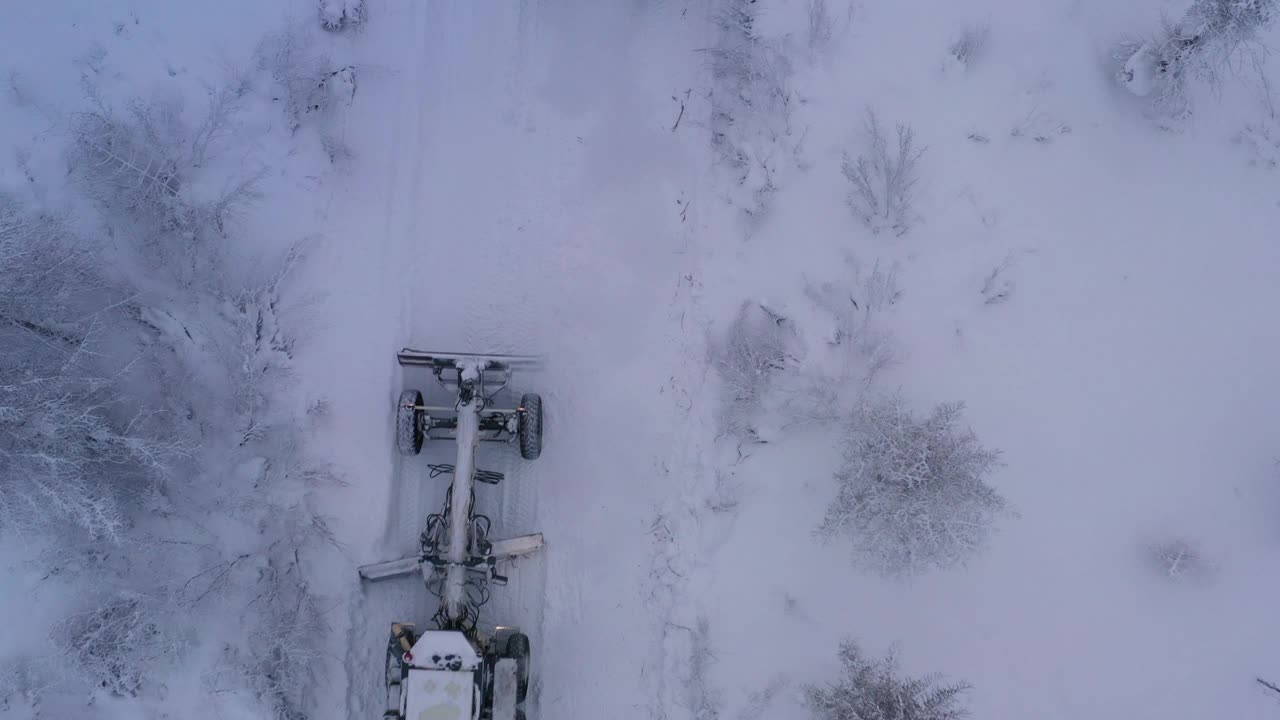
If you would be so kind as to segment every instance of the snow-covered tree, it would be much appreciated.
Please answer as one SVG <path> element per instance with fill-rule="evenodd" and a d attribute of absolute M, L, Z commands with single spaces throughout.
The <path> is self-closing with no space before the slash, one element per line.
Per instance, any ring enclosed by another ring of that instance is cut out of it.
<path fill-rule="evenodd" d="M 957 403 L 941 404 L 926 418 L 913 415 L 899 395 L 870 401 L 858 410 L 850 423 L 844 463 L 836 475 L 839 489 L 818 531 L 821 536 L 843 535 L 853 541 L 856 563 L 887 575 L 912 574 L 931 568 L 947 568 L 959 565 L 982 547 L 998 517 L 1011 512 L 1004 498 L 985 482 L 987 477 L 999 464 L 999 452 L 984 447 L 972 431 L 959 426 L 964 405 Z"/>
<path fill-rule="evenodd" d="M 1145 42 L 1128 44 L 1120 56 L 1124 64 L 1117 78 L 1121 84 L 1136 95 L 1150 97 L 1157 108 L 1168 114 L 1179 115 L 1187 113 L 1185 84 L 1189 77 L 1196 75 L 1215 83 L 1220 70 L 1244 45 L 1255 41 L 1258 31 L 1268 26 L 1275 16 L 1275 0 L 1195 0 L 1180 22 L 1168 24 L 1153 38 Z"/>
<path fill-rule="evenodd" d="M 917 145 L 914 132 L 910 125 L 900 124 L 896 126 L 896 138 L 891 148 L 890 141 L 875 112 L 868 107 L 863 132 L 864 148 L 855 156 L 846 153 L 842 167 L 843 174 L 852 187 L 847 200 L 855 215 L 874 232 L 889 230 L 898 235 L 905 234 L 916 220 L 913 209 L 915 187 L 919 179 L 918 163 L 926 149 Z"/>
<path fill-rule="evenodd" d="M 173 103 L 134 101 L 123 113 L 101 104 L 71 117 L 71 143 L 68 158 L 69 171 L 81 189 L 103 210 L 104 218 L 136 254 L 135 260 L 147 267 L 181 277 L 184 283 L 195 282 L 212 269 L 196 267 L 203 261 L 209 262 L 207 245 L 211 239 L 225 240 L 237 216 L 258 197 L 257 186 L 261 171 L 216 178 L 207 167 L 236 132 L 244 86 L 243 79 L 210 91 L 207 113 L 190 122 Z"/>
<path fill-rule="evenodd" d="M 150 413 L 133 402 L 122 386 L 131 356 L 114 336 L 127 329 L 128 321 L 120 310 L 125 303 L 122 291 L 109 282 L 83 242 L 73 236 L 59 219 L 31 214 L 11 198 L 0 196 L 0 529 L 27 531 L 68 522 L 97 537 L 115 537 L 128 522 L 124 506 L 151 491 L 165 476 L 171 461 L 183 452 L 183 445 Z"/>
<path fill-rule="evenodd" d="M 892 652 L 885 658 L 868 658 L 854 640 L 842 642 L 838 655 L 841 668 L 839 679 L 826 685 L 809 685 L 805 690 L 807 702 L 816 720 L 958 720 L 969 715 L 968 711 L 961 701 L 970 686 L 965 682 L 945 683 L 940 676 L 933 674 L 917 677 L 905 676 L 900 670 L 896 656 Z"/>

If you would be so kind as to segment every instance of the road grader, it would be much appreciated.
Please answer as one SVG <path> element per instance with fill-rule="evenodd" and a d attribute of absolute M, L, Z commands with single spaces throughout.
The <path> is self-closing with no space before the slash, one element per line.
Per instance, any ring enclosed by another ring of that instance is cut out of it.
<path fill-rule="evenodd" d="M 476 451 L 481 442 L 515 442 L 523 459 L 534 460 L 541 454 L 543 422 L 542 401 L 538 394 L 524 393 L 516 405 L 501 407 L 497 399 L 509 384 L 516 369 L 538 366 L 538 357 L 425 352 L 406 348 L 397 354 L 401 366 L 427 368 L 452 400 L 451 404 L 427 405 L 423 390 L 404 389 L 395 408 L 396 445 L 402 456 L 417 456 L 429 440 L 454 440 L 457 460 L 452 464 L 427 465 L 431 477 L 452 476 L 442 511 L 428 515 L 416 555 L 359 567 L 360 578 L 371 582 L 418 573 L 440 604 L 428 630 L 409 622 L 392 622 L 386 656 L 386 720 L 524 720 L 530 673 L 530 639 L 517 628 L 500 626 L 487 635 L 479 630 L 479 609 L 489 598 L 488 584 L 505 584 L 507 578 L 499 573 L 499 562 L 538 551 L 544 543 L 540 533 L 504 539 L 490 539 L 490 519 L 475 509 L 475 483 L 501 483 L 502 473 L 476 468 Z"/>

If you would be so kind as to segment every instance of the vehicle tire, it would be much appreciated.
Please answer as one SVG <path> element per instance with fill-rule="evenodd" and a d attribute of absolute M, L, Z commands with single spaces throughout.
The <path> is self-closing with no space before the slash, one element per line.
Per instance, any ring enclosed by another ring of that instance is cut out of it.
<path fill-rule="evenodd" d="M 521 456 L 528 461 L 539 457 L 542 447 L 543 416 L 541 399 L 538 394 L 529 393 L 523 395 L 521 399 L 521 406 L 524 410 L 519 419 L 518 434 Z"/>
<path fill-rule="evenodd" d="M 530 644 L 527 635 L 520 633 L 515 633 L 507 641 L 505 657 L 517 660 L 517 685 L 516 700 L 517 704 L 523 703 L 527 698 L 529 680 Z"/>
<path fill-rule="evenodd" d="M 396 416 L 396 434 L 397 446 L 401 455 L 412 456 L 419 454 L 423 445 L 425 434 L 423 423 L 424 411 L 418 408 L 423 404 L 423 396 L 421 392 L 416 390 L 406 390 L 401 393 L 397 407 Z"/>

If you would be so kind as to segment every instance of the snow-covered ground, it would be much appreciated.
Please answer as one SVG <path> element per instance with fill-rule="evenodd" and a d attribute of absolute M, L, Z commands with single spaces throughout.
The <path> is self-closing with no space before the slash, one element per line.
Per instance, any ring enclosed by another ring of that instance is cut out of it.
<path fill-rule="evenodd" d="M 360 586 L 354 566 L 413 552 L 425 515 L 440 509 L 446 478 L 428 478 L 427 463 L 448 461 L 449 445 L 403 459 L 394 452 L 391 405 L 403 387 L 431 387 L 429 374 L 396 366 L 398 348 L 544 354 L 546 368 L 515 377 L 515 390 L 542 393 L 548 431 L 542 457 L 527 463 L 511 447 L 481 447 L 477 465 L 507 473 L 502 485 L 477 488 L 477 509 L 495 519 L 495 536 L 542 531 L 546 548 L 516 564 L 484 610 L 484 623 L 521 626 L 533 639 L 532 718 L 805 718 L 804 687 L 836 680 L 838 643 L 852 637 L 873 657 L 897 646 L 906 673 L 939 673 L 974 685 L 963 697 L 976 718 L 1272 718 L 1280 700 L 1254 678 L 1280 683 L 1279 498 L 1274 429 L 1280 421 L 1275 231 L 1280 125 L 1261 98 L 1274 61 L 1238 58 L 1215 92 L 1191 82 L 1192 115 L 1169 122 L 1115 82 L 1120 41 L 1157 31 L 1162 12 L 1178 17 L 1190 2 L 731 0 L 558 2 L 368 1 L 358 26 L 325 33 L 314 1 L 185 5 L 139 0 L 125 5 L 25 3 L 0 34 L 1 130 L 15 149 L 0 165 L 1 189 L 45 210 L 83 206 L 65 176 L 66 116 L 85 107 L 86 75 L 112 98 L 185 96 L 190 107 L 268 34 L 299 27 L 342 82 L 333 103 L 289 133 L 276 97 L 250 107 L 235 162 L 266 170 L 232 257 L 313 238 L 290 284 L 296 326 L 288 394 L 328 409 L 306 436 L 305 452 L 344 478 L 307 494 L 341 548 L 297 561 L 326 610 L 305 712 L 313 718 L 381 716 L 384 636 L 391 620 L 428 621 L 434 602 L 413 578 Z M 963 422 L 1004 461 L 989 482 L 1016 510 L 966 566 L 888 579 L 852 564 L 847 542 L 814 537 L 835 492 L 850 418 L 860 400 L 895 390 L 920 414 L 945 401 L 964 401 Z M 906 231 L 873 233 L 850 209 L 842 160 L 859 155 L 868 107 L 888 132 L 909 123 L 923 152 Z M 775 313 L 792 344 L 772 395 L 747 419 L 764 443 L 725 428 L 723 339 L 744 304 Z M 5 537 L 0 613 L 25 621 L 0 644 L 0 661 L 47 656 L 45 627 L 77 610 L 73 583 L 45 583 L 40 539 Z M 131 701 L 74 705 L 86 717 L 254 717 L 251 707 L 222 699 L 207 667 L 179 667 Z M 3 674 L 0 717 L 64 717 L 65 704 L 34 709 Z M 207 649 L 238 633 L 234 593 L 196 638 Z M 1172 575 L 1152 547 L 1194 547 L 1197 560 Z M 870 346 L 894 361 L 876 367 Z"/>

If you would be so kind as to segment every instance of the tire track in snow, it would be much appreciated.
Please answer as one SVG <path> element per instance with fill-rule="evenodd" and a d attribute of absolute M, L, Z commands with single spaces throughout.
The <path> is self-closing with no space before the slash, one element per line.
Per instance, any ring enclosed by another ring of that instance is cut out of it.
<path fill-rule="evenodd" d="M 698 303 L 699 273 L 696 266 L 681 272 L 669 311 L 673 326 L 668 340 L 678 349 L 674 370 L 663 392 L 669 396 L 671 418 L 670 455 L 658 459 L 656 469 L 665 480 L 669 492 L 656 507 L 652 527 L 650 576 L 653 586 L 647 600 L 657 633 L 657 650 L 649 667 L 655 689 L 649 715 L 662 720 L 684 717 L 709 720 L 718 716 L 718 699 L 706 686 L 705 669 L 710 659 L 705 615 L 691 596 L 691 581 L 702 569 L 700 539 L 713 474 L 706 461 L 707 440 L 715 435 L 710 411 L 716 406 L 707 386 L 710 369 L 705 341 L 706 318 Z"/>
<path fill-rule="evenodd" d="M 412 577 L 358 588 L 351 606 L 346 663 L 348 680 L 347 715 L 352 718 L 379 717 L 385 705 L 384 686 L 386 632 L 391 620 L 404 617 L 400 610 L 411 607 L 414 589 L 420 591 L 420 583 Z M 394 141 L 393 151 L 383 154 L 388 164 L 383 176 L 387 178 L 381 226 L 382 277 L 397 286 L 398 307 L 385 309 L 396 315 L 400 335 L 404 335 L 409 321 L 417 263 L 412 253 L 407 258 L 401 238 L 409 231 L 414 217 L 403 212 L 413 193 L 408 177 L 415 167 L 405 161 L 418 155 L 418 134 L 410 131 L 419 121 L 422 108 L 420 98 L 404 112 L 387 115 L 391 122 L 388 134 Z M 393 34 L 387 47 L 403 47 L 410 61 L 404 63 L 391 75 L 392 97 L 417 97 L 408 91 L 421 85 L 421 63 L 412 61 L 424 54 L 425 10 L 421 3 L 388 7 L 373 31 Z M 377 543 L 379 559 L 397 556 L 405 549 L 401 540 L 412 519 L 404 499 L 413 489 L 406 486 L 404 467 L 391 442 L 383 450 L 394 454 L 387 478 L 366 478 L 365 482 L 389 482 L 381 539 Z M 385 407 L 391 407 L 400 389 L 397 383 L 388 389 Z M 389 414 L 384 422 L 389 430 L 393 426 Z M 397 382 L 401 373 L 392 371 L 393 382 Z M 388 354 L 400 348 L 385 348 Z"/>

